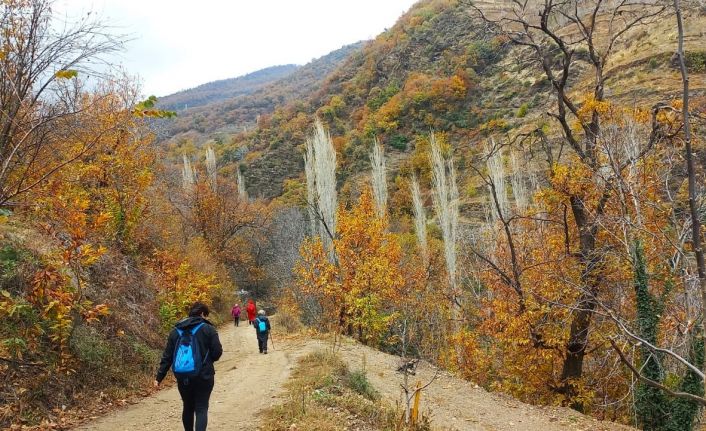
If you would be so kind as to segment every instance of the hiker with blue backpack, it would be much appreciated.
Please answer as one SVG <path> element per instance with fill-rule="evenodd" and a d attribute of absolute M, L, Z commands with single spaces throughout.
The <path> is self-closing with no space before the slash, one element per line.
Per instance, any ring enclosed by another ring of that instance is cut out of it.
<path fill-rule="evenodd" d="M 262 354 L 267 354 L 267 349 L 269 333 L 271 329 L 270 321 L 266 316 L 265 310 L 259 310 L 258 317 L 254 320 L 254 324 L 256 332 L 258 343 L 259 352 Z"/>
<path fill-rule="evenodd" d="M 175 328 L 170 332 L 155 380 L 153 385 L 157 388 L 171 367 L 178 384 L 178 389 L 183 402 L 182 420 L 185 431 L 205 431 L 207 426 L 207 415 L 210 396 L 214 386 L 215 369 L 213 364 L 221 357 L 223 351 L 216 329 L 206 318 L 209 314 L 209 306 L 197 301 L 191 308 L 187 317 L 175 324 Z"/>

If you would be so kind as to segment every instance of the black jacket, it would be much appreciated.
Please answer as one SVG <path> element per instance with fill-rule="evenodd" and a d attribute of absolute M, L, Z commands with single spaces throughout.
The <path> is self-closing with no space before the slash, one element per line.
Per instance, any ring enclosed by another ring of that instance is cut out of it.
<path fill-rule="evenodd" d="M 158 371 L 155 379 L 160 382 L 164 379 L 173 362 L 175 347 L 179 337 L 176 327 L 182 330 L 189 329 L 204 321 L 205 323 L 196 334 L 196 340 L 199 345 L 199 349 L 204 357 L 204 361 L 200 373 L 200 377 L 205 380 L 213 379 L 215 372 L 213 363 L 221 357 L 223 350 L 215 327 L 207 320 L 200 317 L 189 317 L 177 323 L 169 335 L 166 347 L 163 353 Z"/>

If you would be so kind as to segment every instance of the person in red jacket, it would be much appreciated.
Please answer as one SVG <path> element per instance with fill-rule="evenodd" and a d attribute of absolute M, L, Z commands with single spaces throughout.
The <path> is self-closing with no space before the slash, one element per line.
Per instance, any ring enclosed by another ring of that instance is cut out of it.
<path fill-rule="evenodd" d="M 249 325 L 252 325 L 256 317 L 257 311 L 256 306 L 253 300 L 249 298 L 248 303 L 248 304 L 246 308 L 246 311 L 248 315 Z"/>

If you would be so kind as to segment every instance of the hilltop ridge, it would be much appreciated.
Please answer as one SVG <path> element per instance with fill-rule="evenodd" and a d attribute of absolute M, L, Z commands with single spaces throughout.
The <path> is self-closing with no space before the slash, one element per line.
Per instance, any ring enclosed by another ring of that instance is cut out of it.
<path fill-rule="evenodd" d="M 292 64 L 269 67 L 237 77 L 209 82 L 196 87 L 180 91 L 160 98 L 158 103 L 161 108 L 183 112 L 193 108 L 219 102 L 230 98 L 250 94 L 262 88 L 291 74 L 300 67 Z"/>

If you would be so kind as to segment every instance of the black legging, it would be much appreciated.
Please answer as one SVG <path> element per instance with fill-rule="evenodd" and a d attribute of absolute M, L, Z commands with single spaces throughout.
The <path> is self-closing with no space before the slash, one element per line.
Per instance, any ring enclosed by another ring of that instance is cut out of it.
<path fill-rule="evenodd" d="M 214 379 L 205 380 L 197 377 L 188 380 L 188 382 L 179 382 L 177 386 L 183 402 L 182 420 L 185 431 L 206 431 L 208 419 L 208 415 L 209 399 L 214 386 Z M 195 424 L 196 428 L 194 430 L 194 415 L 196 419 Z"/>

